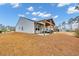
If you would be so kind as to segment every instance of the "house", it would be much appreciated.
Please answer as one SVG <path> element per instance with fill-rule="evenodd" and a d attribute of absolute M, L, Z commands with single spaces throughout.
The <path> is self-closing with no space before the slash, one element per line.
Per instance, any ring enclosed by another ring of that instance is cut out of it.
<path fill-rule="evenodd" d="M 58 27 L 60 31 L 76 31 L 74 30 L 79 29 L 79 16 L 78 16 L 74 18 L 70 18 L 67 22 L 63 22 L 63 23 L 59 25 L 61 26 Z"/>
<path fill-rule="evenodd" d="M 27 18 L 23 17 L 20 17 L 18 23 L 16 25 L 16 30 L 15 28 L 16 32 L 20 32 L 33 33 L 40 33 L 49 32 L 47 33 L 54 31 L 54 28 L 55 24 L 53 20 L 54 19 L 46 19 L 38 21 L 31 20 Z"/>
<path fill-rule="evenodd" d="M 7 26 L 4 28 L 8 31 L 15 31 L 15 27 L 11 26 Z"/>
<path fill-rule="evenodd" d="M 15 27 L 11 26 L 5 26 L 1 24 L 0 25 L 0 31 L 4 31 L 2 32 L 7 31 L 5 32 L 10 31 L 15 31 Z"/>
<path fill-rule="evenodd" d="M 0 31 L 2 28 L 2 24 L 0 24 Z"/>
<path fill-rule="evenodd" d="M 5 26 L 1 24 L 0 25 L 0 30 L 6 29 L 5 28 Z"/>

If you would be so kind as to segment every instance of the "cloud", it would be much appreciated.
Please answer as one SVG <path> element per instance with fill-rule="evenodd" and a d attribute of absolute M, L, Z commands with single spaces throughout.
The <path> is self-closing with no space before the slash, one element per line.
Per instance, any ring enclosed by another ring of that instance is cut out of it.
<path fill-rule="evenodd" d="M 53 17 L 54 19 L 58 18 L 58 15 L 57 15 Z"/>
<path fill-rule="evenodd" d="M 14 8 L 18 8 L 20 5 L 20 3 L 11 3 L 10 5 Z"/>
<path fill-rule="evenodd" d="M 50 17 L 52 15 L 50 14 L 44 14 L 44 17 Z"/>
<path fill-rule="evenodd" d="M 51 15 L 52 14 L 45 13 L 41 13 L 37 16 L 44 17 L 50 17 Z"/>
<path fill-rule="evenodd" d="M 40 12 L 33 12 L 32 15 L 34 16 L 45 17 L 50 17 L 52 15 L 50 13 L 42 12 L 38 11 Z"/>
<path fill-rule="evenodd" d="M 26 9 L 29 11 L 34 11 L 34 9 L 31 5 L 29 8 Z"/>
<path fill-rule="evenodd" d="M 10 3 L 8 4 L 12 6 L 12 8 L 18 8 L 20 5 L 20 3 Z M 0 5 L 6 5 L 8 3 L 0 3 Z"/>
<path fill-rule="evenodd" d="M 79 10 L 77 10 L 76 11 L 75 6 L 71 7 L 69 7 L 67 11 L 68 14 L 78 13 L 79 11 Z"/>
<path fill-rule="evenodd" d="M 0 5 L 5 5 L 7 3 L 0 3 Z"/>
<path fill-rule="evenodd" d="M 37 20 L 37 18 L 32 18 L 32 20 Z"/>
<path fill-rule="evenodd" d="M 70 3 L 60 3 L 56 6 L 58 7 L 62 7 L 68 5 L 70 5 Z"/>
<path fill-rule="evenodd" d="M 18 14 L 19 17 L 25 17 L 25 15 L 23 14 Z"/>
<path fill-rule="evenodd" d="M 32 15 L 34 16 L 38 16 L 40 14 L 40 10 L 39 12 L 33 12 Z"/>
<path fill-rule="evenodd" d="M 31 14 L 28 12 L 26 12 L 26 14 Z"/>

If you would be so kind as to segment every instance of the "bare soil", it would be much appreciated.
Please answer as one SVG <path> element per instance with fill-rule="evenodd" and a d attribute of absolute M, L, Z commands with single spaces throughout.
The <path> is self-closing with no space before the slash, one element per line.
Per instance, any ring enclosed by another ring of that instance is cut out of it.
<path fill-rule="evenodd" d="M 71 35 L 69 35 L 65 33 L 55 33 L 48 35 L 44 36 L 32 34 L 22 33 L 12 32 L 14 33 L 8 33 L 0 34 L 0 55 L 5 56 L 11 56 L 9 55 L 14 56 L 54 56 L 52 55 L 61 56 L 74 56 L 72 55 L 77 56 L 79 55 L 79 38 L 77 38 Z"/>

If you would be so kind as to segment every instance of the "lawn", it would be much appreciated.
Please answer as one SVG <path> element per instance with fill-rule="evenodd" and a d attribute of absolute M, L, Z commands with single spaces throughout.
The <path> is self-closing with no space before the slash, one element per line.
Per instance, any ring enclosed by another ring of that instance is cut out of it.
<path fill-rule="evenodd" d="M 9 55 L 14 56 L 49 56 L 58 55 L 56 56 L 61 55 L 63 56 L 64 55 L 79 55 L 79 38 L 73 37 L 75 36 L 68 35 L 64 33 L 57 33 L 49 35 L 44 36 L 32 34 L 22 33 L 12 32 L 14 33 L 10 33 L 0 34 L 0 55 L 5 56 L 11 56 Z"/>

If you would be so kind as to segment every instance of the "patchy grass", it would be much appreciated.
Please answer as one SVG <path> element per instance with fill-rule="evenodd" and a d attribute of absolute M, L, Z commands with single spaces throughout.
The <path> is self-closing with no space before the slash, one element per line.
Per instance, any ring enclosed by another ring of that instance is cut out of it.
<path fill-rule="evenodd" d="M 8 55 L 17 56 L 38 56 L 36 55 L 41 56 L 46 56 L 51 55 L 49 56 L 54 55 L 79 55 L 79 39 L 68 35 L 63 33 L 57 33 L 45 36 L 35 35 L 34 34 L 20 33 L 13 32 L 13 33 L 0 34 L 0 55 L 5 56 L 6 55 L 10 56 Z"/>
<path fill-rule="evenodd" d="M 79 38 L 79 30 L 76 30 L 75 33 L 76 33 L 76 37 Z"/>

